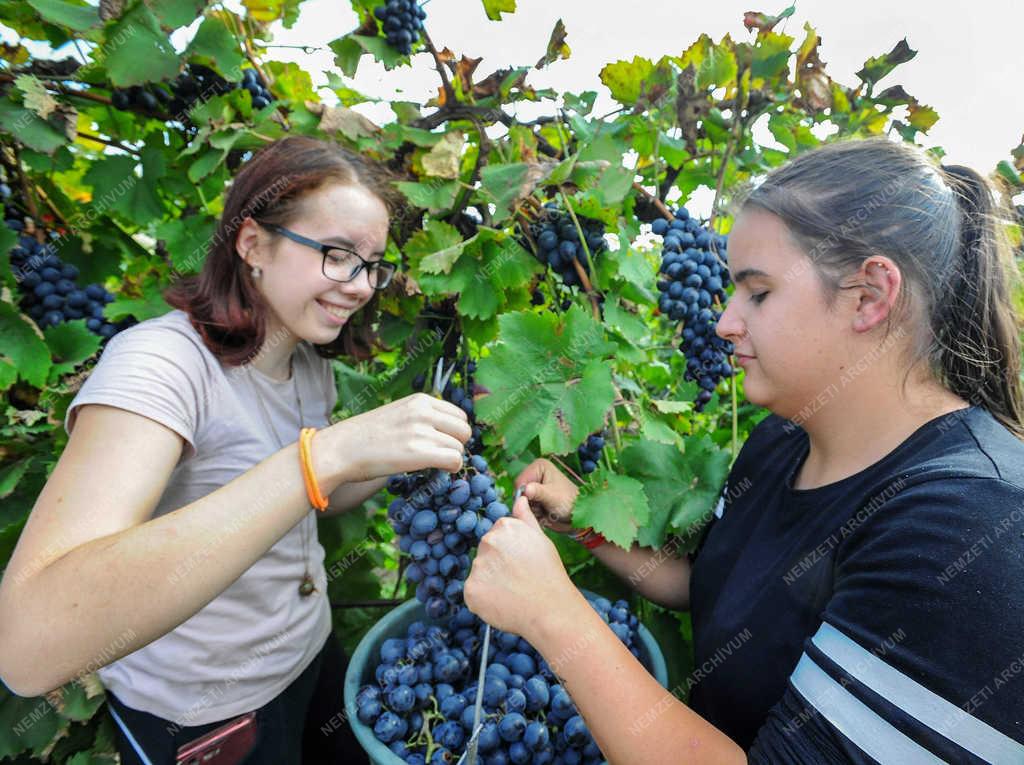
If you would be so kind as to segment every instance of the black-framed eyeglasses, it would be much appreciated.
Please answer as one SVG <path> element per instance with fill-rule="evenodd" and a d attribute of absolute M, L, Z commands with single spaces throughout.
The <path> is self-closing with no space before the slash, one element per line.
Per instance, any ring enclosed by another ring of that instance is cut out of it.
<path fill-rule="evenodd" d="M 388 286 L 397 268 L 394 263 L 383 259 L 369 261 L 364 259 L 352 250 L 336 245 L 325 244 L 303 236 L 278 225 L 256 221 L 260 225 L 297 243 L 317 250 L 322 253 L 322 273 L 329 279 L 342 283 L 352 282 L 365 269 L 367 273 L 370 286 L 376 290 L 382 290 Z"/>

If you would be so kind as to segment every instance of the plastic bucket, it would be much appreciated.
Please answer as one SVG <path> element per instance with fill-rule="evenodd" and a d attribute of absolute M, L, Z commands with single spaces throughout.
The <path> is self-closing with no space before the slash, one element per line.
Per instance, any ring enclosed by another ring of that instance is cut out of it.
<path fill-rule="evenodd" d="M 344 700 L 347 719 L 356 737 L 374 765 L 405 765 L 404 761 L 376 738 L 372 729 L 361 722 L 357 717 L 356 698 L 359 690 L 363 685 L 375 683 L 374 669 L 379 662 L 381 644 L 387 639 L 394 637 L 404 637 L 409 624 L 418 620 L 426 624 L 437 623 L 426 617 L 424 606 L 415 599 L 410 599 L 385 615 L 371 628 L 359 643 L 350 660 L 344 682 Z M 637 637 L 641 651 L 641 660 L 662 686 L 668 687 L 667 667 L 660 648 L 650 632 L 640 623 L 637 632 Z M 580 590 L 591 599 L 595 594 L 586 590 Z M 478 666 L 471 670 L 476 673 Z"/>

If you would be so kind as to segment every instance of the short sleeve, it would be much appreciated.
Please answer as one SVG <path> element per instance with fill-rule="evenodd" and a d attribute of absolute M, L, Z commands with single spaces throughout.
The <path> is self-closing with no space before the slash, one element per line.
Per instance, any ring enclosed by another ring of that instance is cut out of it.
<path fill-rule="evenodd" d="M 995 478 L 938 479 L 899 488 L 888 502 L 864 508 L 838 533 L 834 592 L 816 632 L 807 642 L 780 701 L 774 706 L 748 754 L 751 763 L 1024 763 L 1024 536 L 1024 488 Z"/>
<path fill-rule="evenodd" d="M 107 344 L 98 362 L 69 406 L 65 420 L 65 429 L 70 436 L 74 426 L 78 407 L 87 404 L 102 404 L 133 412 L 158 422 L 179 434 L 187 442 L 183 459 L 196 454 L 196 435 L 199 430 L 209 396 L 211 368 L 209 360 L 193 339 L 172 327 L 144 322 L 115 335 Z"/>

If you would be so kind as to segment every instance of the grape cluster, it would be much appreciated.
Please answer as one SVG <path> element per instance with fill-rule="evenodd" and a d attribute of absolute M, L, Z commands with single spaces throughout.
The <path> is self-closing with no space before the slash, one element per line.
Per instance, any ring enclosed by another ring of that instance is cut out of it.
<path fill-rule="evenodd" d="M 373 13 L 375 17 L 381 22 L 381 27 L 388 44 L 397 51 L 404 55 L 410 54 L 413 46 L 419 39 L 426 13 L 424 9 L 413 0 L 388 0 L 386 4 L 375 7 Z"/>
<path fill-rule="evenodd" d="M 605 443 L 603 435 L 599 432 L 590 435 L 585 442 L 577 448 L 577 455 L 580 462 L 581 472 L 587 474 L 594 472 L 597 468 Z"/>
<path fill-rule="evenodd" d="M 388 518 L 399 539 L 399 550 L 412 558 L 405 571 L 406 581 L 416 585 L 416 598 L 425 605 L 427 615 L 434 620 L 449 614 L 462 603 L 463 584 L 470 567 L 469 552 L 498 519 L 510 515 L 509 507 L 499 500 L 493 477 L 483 456 L 473 455 L 463 470 L 456 474 L 433 471 L 391 476 L 387 484 L 388 491 L 399 496 L 388 505 Z"/>
<path fill-rule="evenodd" d="M 710 400 L 719 381 L 733 375 L 733 369 L 727 360 L 734 350 L 732 343 L 716 335 L 716 326 L 721 312 L 715 309 L 716 303 L 723 306 L 727 300 L 726 289 L 729 283 L 727 263 L 727 238 L 706 229 L 695 219 L 691 217 L 684 206 L 674 212 L 674 220 L 656 219 L 652 225 L 653 233 L 663 237 L 663 251 L 660 272 L 664 277 L 656 283 L 661 295 L 658 303 L 660 312 L 683 325 L 681 348 L 687 360 L 685 378 L 697 382 L 700 388 L 695 408 L 699 413 Z"/>
<path fill-rule="evenodd" d="M 212 68 L 198 64 L 191 64 L 167 86 L 157 83 L 135 86 L 125 89 L 113 89 L 111 101 L 117 109 L 155 113 L 166 107 L 170 114 L 183 120 L 194 105 L 216 95 L 223 95 L 240 87 L 249 91 L 254 109 L 262 109 L 274 100 L 258 72 L 252 68 L 243 69 L 241 84 L 228 81 Z"/>
<path fill-rule="evenodd" d="M 537 246 L 539 259 L 558 273 L 566 286 L 579 286 L 581 281 L 574 263 L 578 263 L 584 272 L 589 276 L 589 267 L 586 254 L 577 229 L 571 217 L 552 202 L 544 204 L 544 214 L 530 225 L 530 233 Z M 603 222 L 576 215 L 593 263 L 597 255 L 607 249 L 607 243 L 604 237 L 604 226 Z"/>
<path fill-rule="evenodd" d="M 375 669 L 376 685 L 363 685 L 356 698 L 357 718 L 398 756 L 410 764 L 455 763 L 465 748 L 472 732 L 484 623 L 463 605 L 442 625 L 410 624 L 404 637 L 386 639 L 380 647 L 380 662 Z M 492 630 L 488 665 L 485 672 L 478 751 L 482 765 L 545 763 L 568 765 L 601 763 L 604 758 L 568 693 L 540 654 L 522 637 L 499 630 Z M 613 603 L 599 596 L 588 601 L 634 655 L 642 659 L 637 638 L 638 620 L 623 600 Z"/>
<path fill-rule="evenodd" d="M 4 221 L 8 228 L 19 233 L 19 242 L 10 252 L 10 264 L 22 294 L 20 305 L 40 327 L 45 328 L 76 319 L 85 319 L 87 329 L 107 340 L 126 326 L 128 322 L 112 323 L 105 320 L 103 312 L 105 304 L 113 300 L 114 296 L 98 283 L 90 283 L 83 288 L 75 284 L 80 272 L 74 265 L 63 262 L 56 254 L 52 245 L 42 244 L 34 235 L 35 225 L 31 218 L 21 219 L 11 217 Z M 54 230 L 50 235 L 58 235 Z M 9 209 L 6 214 L 13 215 Z"/>

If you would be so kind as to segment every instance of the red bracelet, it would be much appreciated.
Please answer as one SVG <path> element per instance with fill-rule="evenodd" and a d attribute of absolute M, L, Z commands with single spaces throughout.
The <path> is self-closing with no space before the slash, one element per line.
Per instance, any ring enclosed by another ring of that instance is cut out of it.
<path fill-rule="evenodd" d="M 580 543 L 588 550 L 592 550 L 608 541 L 601 534 L 594 531 L 591 526 L 576 532 L 570 533 L 571 538 Z"/>

